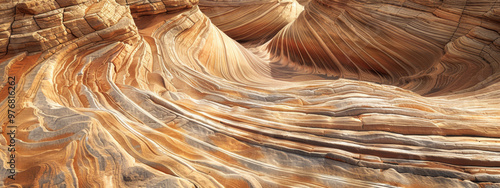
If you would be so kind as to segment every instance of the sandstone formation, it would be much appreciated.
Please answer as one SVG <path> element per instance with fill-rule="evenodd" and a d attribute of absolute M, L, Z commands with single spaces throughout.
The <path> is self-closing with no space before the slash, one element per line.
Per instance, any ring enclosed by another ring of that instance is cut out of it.
<path fill-rule="evenodd" d="M 280 58 L 283 63 L 293 67 L 300 67 L 309 73 L 316 73 L 339 77 L 397 85 L 424 95 L 437 95 L 452 91 L 457 92 L 474 86 L 475 90 L 495 83 L 499 79 L 500 49 L 499 21 L 500 14 L 498 1 L 467 0 L 449 1 L 394 1 L 376 0 L 368 1 L 346 0 L 317 0 L 309 3 L 305 10 L 294 23 L 279 32 L 268 47 L 272 54 Z"/>
<path fill-rule="evenodd" d="M 299 14 L 303 11 L 303 6 L 292 0 L 276 1 L 278 0 L 254 1 L 226 1 L 200 0 L 200 8 L 203 13 L 210 18 L 211 22 L 231 38 L 240 42 L 261 43 L 265 42 L 270 39 L 285 26 L 295 20 Z"/>
<path fill-rule="evenodd" d="M 23 187 L 321 187 L 500 187 L 500 84 L 499 80 L 500 42 L 500 2 L 492 1 L 411 0 L 403 1 L 368 0 L 326 0 L 292 1 L 256 0 L 247 1 L 129 0 L 14 0 L 0 4 L 0 56 L 1 160 L 0 186 Z M 15 176 L 10 173 L 10 159 L 15 159 Z M 15 130 L 15 147 L 11 145 L 12 130 Z M 15 94 L 8 88 L 15 84 Z"/>

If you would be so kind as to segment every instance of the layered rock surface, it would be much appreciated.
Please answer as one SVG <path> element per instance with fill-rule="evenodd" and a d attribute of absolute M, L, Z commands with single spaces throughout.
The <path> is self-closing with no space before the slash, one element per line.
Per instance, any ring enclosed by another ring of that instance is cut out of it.
<path fill-rule="evenodd" d="M 1 34 L 0 93 L 2 113 L 8 114 L 8 76 L 16 76 L 16 175 L 14 180 L 8 178 L 8 117 L 2 115 L 1 159 L 2 163 L 1 186 L 46 187 L 289 187 L 500 187 L 500 85 L 498 81 L 499 39 L 499 4 L 486 1 L 309 1 L 199 1 L 132 1 L 128 0 L 64 1 L 45 0 L 41 1 L 14 1 L 2 4 Z"/>
<path fill-rule="evenodd" d="M 272 54 L 291 67 L 299 67 L 309 73 L 325 74 L 336 77 L 364 80 L 396 85 L 426 95 L 440 95 L 451 91 L 456 92 L 468 88 L 478 89 L 495 83 L 499 78 L 498 72 L 500 52 L 499 13 L 500 5 L 495 1 L 468 0 L 450 1 L 390 1 L 378 0 L 368 1 L 346 0 L 318 0 L 311 2 L 293 24 L 280 31 L 268 47 Z"/>

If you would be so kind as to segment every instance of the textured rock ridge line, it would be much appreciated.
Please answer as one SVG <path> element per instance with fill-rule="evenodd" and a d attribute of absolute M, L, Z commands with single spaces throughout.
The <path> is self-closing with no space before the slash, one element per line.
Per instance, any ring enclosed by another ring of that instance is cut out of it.
<path fill-rule="evenodd" d="M 303 9 L 303 6 L 292 0 L 293 1 L 222 1 L 202 0 L 200 3 L 200 8 L 205 15 L 209 17 L 212 23 L 233 39 L 242 42 L 263 43 L 270 39 L 282 28 L 297 18 L 297 17 Z"/>
<path fill-rule="evenodd" d="M 498 46 L 498 4 L 485 1 L 300 1 L 301 5 L 294 1 L 199 1 L 133 1 L 129 0 L 63 1 L 15 1 L 2 4 L 1 33 L 2 55 L 0 62 L 0 106 L 2 115 L 8 112 L 8 76 L 16 76 L 16 171 L 15 180 L 8 178 L 9 118 L 1 115 L 0 186 L 27 187 L 369 187 L 500 187 L 500 84 L 497 80 Z"/>
<path fill-rule="evenodd" d="M 268 47 L 272 54 L 280 58 L 282 63 L 292 67 L 299 67 L 305 72 L 359 80 L 364 80 L 397 85 L 427 95 L 443 94 L 452 91 L 456 92 L 471 87 L 480 88 L 494 83 L 498 80 L 499 48 L 499 29 L 498 10 L 500 6 L 496 1 L 413 1 L 358 1 L 316 0 L 309 3 L 294 23 L 278 33 Z"/>

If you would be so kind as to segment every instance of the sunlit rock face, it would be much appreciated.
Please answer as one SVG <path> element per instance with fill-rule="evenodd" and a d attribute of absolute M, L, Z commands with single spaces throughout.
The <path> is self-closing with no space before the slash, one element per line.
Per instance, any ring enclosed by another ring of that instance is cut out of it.
<path fill-rule="evenodd" d="M 0 78 L 1 122 L 1 186 L 26 187 L 348 187 L 500 187 L 500 85 L 498 77 L 500 16 L 500 3 L 489 1 L 416 1 L 348 0 L 275 1 L 103 0 L 99 1 L 65 0 L 14 1 L 0 3 Z M 10 174 L 11 160 L 15 160 L 15 175 Z M 11 143 L 14 130 L 15 147 Z"/>
<path fill-rule="evenodd" d="M 469 1 L 465 0 L 451 1 L 422 1 L 418 0 L 398 1 L 373 0 L 369 1 L 347 0 L 316 0 L 307 4 L 305 10 L 292 24 L 281 30 L 271 42 L 268 48 L 273 56 L 277 56 L 284 64 L 309 73 L 325 74 L 330 76 L 397 85 L 424 95 L 440 95 L 451 91 L 456 92 L 469 88 L 478 89 L 496 83 L 499 77 L 500 54 L 499 49 L 500 40 L 499 29 L 500 5 L 495 1 Z"/>
<path fill-rule="evenodd" d="M 199 5 L 202 12 L 210 18 L 211 22 L 215 25 L 227 35 L 237 41 L 245 43 L 256 44 L 265 42 L 273 37 L 286 25 L 294 21 L 303 10 L 303 6 L 292 0 L 266 0 L 226 1 L 201 0 Z"/>

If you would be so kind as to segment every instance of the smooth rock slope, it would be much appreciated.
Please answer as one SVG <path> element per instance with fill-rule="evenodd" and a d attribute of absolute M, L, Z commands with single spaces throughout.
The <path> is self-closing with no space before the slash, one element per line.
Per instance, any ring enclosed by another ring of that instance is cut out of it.
<path fill-rule="evenodd" d="M 0 3 L 0 102 L 1 114 L 0 186 L 23 187 L 326 187 L 500 187 L 500 85 L 499 81 L 500 41 L 500 2 L 472 0 L 464 1 L 411 0 L 401 1 L 369 0 L 322 0 L 300 1 L 251 0 L 247 1 L 107 0 L 42 0 L 32 1 L 14 0 Z M 10 82 L 9 77 L 15 77 L 15 107 L 11 108 Z M 9 178 L 11 153 L 15 155 L 15 177 Z M 11 133 L 15 129 L 15 151 L 10 153 Z M 10 123 L 9 110 L 15 111 L 14 123 Z"/>

